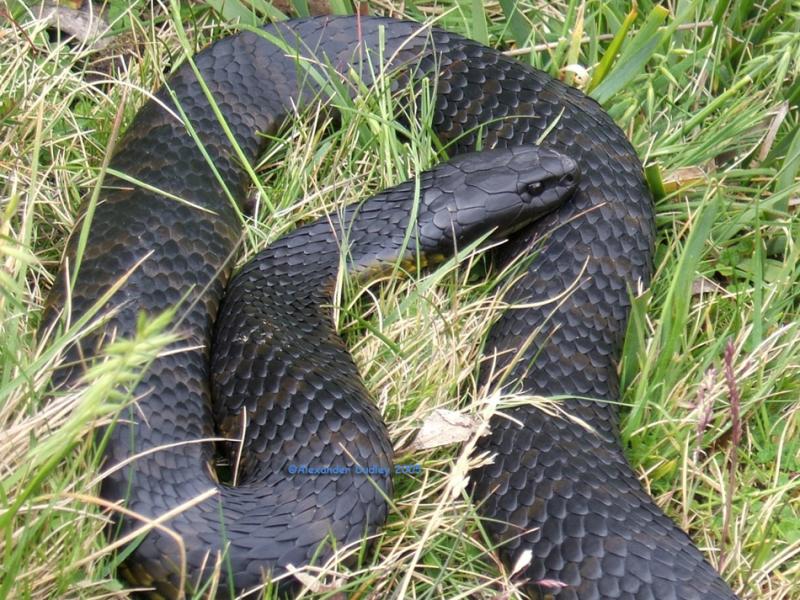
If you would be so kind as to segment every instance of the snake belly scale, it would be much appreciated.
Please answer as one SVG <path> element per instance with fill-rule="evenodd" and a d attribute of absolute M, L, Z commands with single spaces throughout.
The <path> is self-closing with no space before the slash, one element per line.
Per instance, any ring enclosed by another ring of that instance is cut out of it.
<path fill-rule="evenodd" d="M 366 81 L 380 44 L 394 66 L 411 65 L 410 78 L 425 74 L 435 82 L 434 131 L 452 156 L 483 149 L 541 145 L 532 160 L 563 184 L 574 166 L 578 178 L 570 201 L 516 233 L 501 253 L 515 257 L 545 236 L 542 249 L 506 300 L 534 305 L 561 296 L 559 303 L 506 312 L 492 329 L 485 350 L 498 355 L 510 389 L 543 396 L 564 395 L 563 409 L 591 426 L 591 434 L 574 420 L 551 417 L 528 405 L 509 411 L 514 419 L 496 418 L 480 446 L 497 454 L 494 463 L 472 473 L 474 497 L 504 560 L 511 564 L 528 551 L 532 559 L 525 572 L 531 594 L 585 600 L 601 598 L 688 599 L 736 597 L 686 536 L 645 494 L 622 454 L 617 435 L 618 384 L 616 369 L 632 290 L 649 280 L 654 227 L 651 200 L 636 153 L 617 126 L 593 100 L 542 73 L 475 42 L 415 23 L 378 18 L 327 17 L 284 22 L 219 40 L 193 59 L 246 160 L 262 152 L 266 135 L 277 133 L 292 106 L 311 103 L 319 91 L 300 64 L 325 64 L 343 72 L 353 69 Z M 330 533 L 330 525 L 312 521 L 321 506 L 351 529 L 332 532 L 351 542 L 353 526 L 363 534 L 375 530 L 386 515 L 376 487 L 320 488 L 305 496 L 271 465 L 245 459 L 246 480 L 235 489 L 217 484 L 209 473 L 210 445 L 184 442 L 215 437 L 214 416 L 226 429 L 245 379 L 233 376 L 249 360 L 248 373 L 273 376 L 253 385 L 276 398 L 269 413 L 252 412 L 258 426 L 247 440 L 254 452 L 285 456 L 318 449 L 321 439 L 353 444 L 362 455 L 392 455 L 375 409 L 320 412 L 320 429 L 312 436 L 301 426 L 304 416 L 323 409 L 307 399 L 331 390 L 328 372 L 282 350 L 258 361 L 242 336 L 229 340 L 234 350 L 214 348 L 223 375 L 213 377 L 208 350 L 241 228 L 229 196 L 244 198 L 248 181 L 240 160 L 189 65 L 184 65 L 137 114 L 110 163 L 127 178 L 107 176 L 71 297 L 72 319 L 85 313 L 122 273 L 133 271 L 108 304 L 116 310 L 105 330 L 118 336 L 133 335 L 140 311 L 152 314 L 180 305 L 181 352 L 166 352 L 151 364 L 135 390 L 137 409 L 126 412 L 109 437 L 106 460 L 110 466 L 148 449 L 175 444 L 143 455 L 104 479 L 101 495 L 147 517 L 157 517 L 199 493 L 216 486 L 218 494 L 165 523 L 183 537 L 189 588 L 208 574 L 207 552 L 227 551 L 219 594 L 256 587 L 267 571 L 280 575 L 288 564 L 305 565 L 316 542 Z M 182 574 L 174 539 L 154 529 L 127 558 L 121 572 L 132 582 L 153 587 L 153 597 L 174 597 Z M 308 293 L 281 314 L 296 328 L 275 327 L 260 336 L 282 336 L 323 325 L 310 316 L 322 282 L 309 281 Z M 275 265 L 302 276 L 310 255 L 288 251 L 294 237 L 276 246 Z M 319 359 L 339 369 L 354 369 L 343 347 L 325 332 Z M 59 276 L 48 302 L 46 322 L 52 322 L 66 305 L 65 276 Z M 70 350 L 67 365 L 95 354 L 99 335 Z M 212 387 L 232 402 L 231 409 L 211 409 Z M 75 383 L 80 368 L 64 368 L 55 378 L 62 384 Z M 223 315 L 245 299 L 235 288 L 224 302 Z M 139 523 L 121 517 L 116 532 L 130 533 Z M 73 264 L 78 235 L 67 244 L 65 265 Z M 179 115 L 183 113 L 206 152 L 205 156 Z M 507 361 L 537 331 L 517 362 Z M 217 335 L 231 336 L 225 320 L 216 325 Z M 348 375 L 347 382 L 361 395 L 361 382 Z M 259 271 L 257 267 L 245 267 L 239 281 Z M 368 255 L 382 252 L 367 238 Z"/>

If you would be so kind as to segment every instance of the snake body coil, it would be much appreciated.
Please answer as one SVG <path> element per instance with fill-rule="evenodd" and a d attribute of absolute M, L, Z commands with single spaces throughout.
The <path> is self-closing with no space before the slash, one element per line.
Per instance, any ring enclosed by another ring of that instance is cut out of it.
<path fill-rule="evenodd" d="M 274 274 L 308 283 L 300 302 L 276 295 L 271 309 L 248 302 L 251 293 L 233 283 L 216 331 L 229 345 L 217 348 L 214 396 L 230 401 L 229 408 L 211 410 L 209 346 L 240 228 L 230 197 L 243 198 L 248 181 L 240 159 L 252 160 L 263 148 L 264 133 L 275 135 L 292 105 L 310 102 L 319 90 L 305 65 L 329 65 L 343 72 L 353 68 L 369 81 L 367 49 L 382 51 L 394 66 L 411 65 L 410 77 L 431 76 L 436 90 L 433 129 L 451 153 L 534 144 L 559 153 L 534 156 L 559 177 L 570 172 L 558 155 L 573 158 L 580 179 L 571 201 L 517 234 L 502 252 L 517 256 L 546 233 L 543 249 L 511 293 L 511 302 L 544 303 L 543 308 L 508 311 L 493 328 L 486 346 L 509 371 L 504 383 L 513 390 L 542 395 L 566 395 L 564 410 L 592 426 L 592 433 L 571 419 L 553 418 L 528 405 L 512 410 L 513 419 L 496 419 L 481 447 L 498 454 L 494 463 L 472 474 L 475 497 L 504 558 L 512 564 L 527 550 L 532 558 L 526 572 L 533 593 L 546 592 L 564 599 L 625 598 L 679 599 L 735 597 L 685 535 L 665 516 L 642 490 L 618 446 L 616 407 L 604 401 L 618 399 L 617 361 L 628 314 L 630 292 L 650 277 L 654 216 L 639 160 L 624 135 L 594 101 L 542 73 L 467 39 L 417 24 L 376 18 L 320 18 L 280 23 L 218 41 L 193 59 L 244 156 L 234 149 L 188 64 L 138 113 L 110 164 L 127 178 L 109 177 L 95 213 L 71 298 L 73 319 L 86 313 L 123 273 L 130 274 L 109 303 L 116 311 L 105 332 L 132 336 L 141 310 L 154 315 L 177 304 L 183 351 L 163 353 L 149 368 L 136 388 L 137 406 L 112 430 L 106 454 L 110 465 L 144 453 L 103 480 L 102 495 L 148 517 L 158 517 L 207 490 L 217 488 L 218 495 L 170 519 L 166 524 L 184 538 L 185 564 L 172 537 L 153 529 L 125 561 L 124 573 L 133 582 L 153 586 L 162 597 L 175 595 L 183 566 L 191 587 L 207 574 L 217 552 L 225 550 L 220 591 L 258 586 L 266 570 L 279 575 L 288 564 L 303 565 L 330 531 L 342 542 L 377 528 L 386 512 L 376 487 L 333 477 L 290 481 L 284 466 L 300 457 L 321 457 L 338 464 L 329 447 L 353 447 L 360 458 L 392 455 L 376 411 L 348 405 L 347 396 L 364 394 L 348 354 L 312 310 L 319 302 L 318 261 L 331 249 L 326 241 L 304 253 L 302 232 L 267 251 L 271 271 L 247 266 L 237 281 L 270 287 Z M 209 474 L 210 444 L 184 442 L 215 437 L 213 415 L 226 427 L 243 405 L 249 409 L 247 449 L 263 461 L 245 462 L 246 483 L 234 488 L 217 485 Z M 369 256 L 380 256 L 386 222 L 378 211 L 338 221 L 339 226 L 360 219 L 355 242 Z M 320 360 L 313 364 L 303 347 L 293 345 L 300 334 L 317 336 Z M 50 319 L 66 303 L 65 278 L 60 276 L 49 302 Z M 228 313 L 237 312 L 245 322 L 264 324 L 245 336 L 234 334 Z M 252 337 L 277 340 L 272 351 L 253 351 Z M 73 267 L 79 236 L 72 236 L 63 272 Z M 251 406 L 244 393 L 269 398 L 266 407 Z M 98 336 L 81 344 L 82 356 L 92 356 Z M 122 518 L 121 533 L 131 532 L 138 522 Z M 500 185 L 501 176 L 485 175 L 489 186 Z M 434 177 L 429 190 L 447 191 Z"/>

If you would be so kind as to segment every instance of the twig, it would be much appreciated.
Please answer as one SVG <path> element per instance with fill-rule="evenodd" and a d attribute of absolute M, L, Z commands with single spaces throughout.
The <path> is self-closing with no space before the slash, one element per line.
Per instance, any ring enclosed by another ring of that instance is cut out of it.
<path fill-rule="evenodd" d="M 502 53 L 506 56 L 520 56 L 552 49 L 557 47 L 566 40 L 563 37 L 556 41 L 538 44 L 531 46 L 509 50 Z M 711 21 L 700 21 L 702 22 L 687 23 L 679 25 L 676 29 L 680 31 L 691 30 L 698 30 L 713 27 L 714 23 Z M 581 45 L 588 43 L 593 39 L 601 41 L 605 41 L 613 39 L 616 34 L 603 34 L 593 37 L 587 36 L 583 36 L 580 41 Z M 659 31 L 664 30 L 663 26 Z"/>
<path fill-rule="evenodd" d="M 741 405 L 741 397 L 734 372 L 735 352 L 735 347 L 731 339 L 727 340 L 724 359 L 724 372 L 730 398 L 732 439 L 731 444 L 728 477 L 728 483 L 726 495 L 722 531 L 724 541 L 730 541 L 729 531 L 732 509 L 732 500 L 734 492 L 738 462 L 738 450 L 742 435 L 742 429 L 740 409 Z M 724 547 L 720 557 L 720 562 L 724 561 Z"/>

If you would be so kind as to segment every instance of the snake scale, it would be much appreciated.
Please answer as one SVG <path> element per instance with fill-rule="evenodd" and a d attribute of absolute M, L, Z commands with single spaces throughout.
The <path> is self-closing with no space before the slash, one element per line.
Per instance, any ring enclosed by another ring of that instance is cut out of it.
<path fill-rule="evenodd" d="M 283 575 L 288 564 L 307 565 L 320 543 L 332 535 L 340 545 L 377 531 L 386 517 L 390 478 L 289 476 L 286 465 L 296 462 L 346 466 L 363 463 L 391 465 L 391 444 L 349 357 L 322 307 L 337 273 L 342 239 L 349 243 L 349 267 L 357 271 L 415 253 L 435 257 L 497 226 L 502 232 L 540 218 L 515 233 L 496 260 L 528 252 L 535 241 L 542 247 L 506 300 L 542 306 L 507 311 L 492 328 L 485 347 L 507 371 L 506 389 L 547 396 L 563 395 L 562 409 L 576 419 L 549 416 L 533 405 L 522 405 L 493 420 L 479 447 L 497 454 L 494 462 L 472 473 L 474 499 L 507 564 L 530 556 L 524 575 L 531 595 L 567 599 L 716 599 L 736 597 L 683 532 L 654 505 L 625 460 L 618 439 L 618 361 L 632 290 L 649 280 L 654 227 L 651 200 L 638 158 L 622 132 L 593 100 L 540 72 L 470 40 L 411 22 L 362 17 L 323 17 L 284 22 L 219 40 L 193 58 L 241 153 L 234 148 L 188 63 L 135 115 L 110 164 L 126 177 L 107 176 L 69 302 L 65 275 L 75 264 L 79 235 L 73 235 L 47 308 L 49 323 L 69 305 L 73 321 L 84 314 L 125 273 L 127 278 L 106 304 L 115 311 L 105 327 L 70 350 L 58 380 L 65 385 L 78 381 L 77 361 L 93 357 L 104 338 L 134 335 L 138 316 L 179 306 L 175 327 L 185 338 L 151 363 L 134 390 L 136 401 L 107 437 L 106 460 L 111 466 L 142 453 L 103 479 L 102 496 L 146 517 L 158 517 L 211 488 L 218 494 L 164 522 L 184 540 L 185 563 L 172 536 L 151 530 L 127 557 L 120 571 L 129 582 L 150 587 L 152 597 L 175 597 L 183 574 L 189 590 L 210 574 L 215 557 L 223 553 L 219 597 L 258 586 L 266 574 Z M 379 55 L 413 81 L 424 75 L 434 81 L 433 130 L 455 160 L 421 177 L 418 222 L 408 213 L 415 186 L 405 183 L 337 217 L 306 225 L 269 247 L 227 285 L 241 224 L 232 200 L 246 196 L 248 178 L 241 159 L 255 159 L 293 109 L 320 100 L 313 68 L 357 73 L 367 84 Z M 186 443 L 236 431 L 243 407 L 248 416 L 241 482 L 236 488 L 218 484 L 211 473 L 212 443 Z M 118 536 L 134 530 L 139 521 L 116 516 Z"/>

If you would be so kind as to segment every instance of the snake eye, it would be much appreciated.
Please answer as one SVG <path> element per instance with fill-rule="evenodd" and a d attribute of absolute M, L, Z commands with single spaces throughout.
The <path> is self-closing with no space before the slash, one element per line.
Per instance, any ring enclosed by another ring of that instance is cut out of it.
<path fill-rule="evenodd" d="M 541 191 L 543 187 L 542 181 L 535 181 L 537 182 L 532 182 L 527 185 L 527 192 L 532 195 L 538 195 Z"/>
<path fill-rule="evenodd" d="M 575 182 L 575 176 L 571 173 L 567 173 L 560 177 L 560 183 L 565 186 L 572 186 Z"/>

